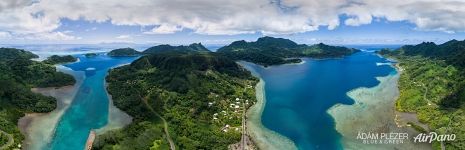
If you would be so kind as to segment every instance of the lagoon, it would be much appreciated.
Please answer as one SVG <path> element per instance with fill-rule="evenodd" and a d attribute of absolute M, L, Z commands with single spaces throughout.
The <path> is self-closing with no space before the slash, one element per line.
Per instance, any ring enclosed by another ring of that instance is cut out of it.
<path fill-rule="evenodd" d="M 265 83 L 264 91 L 266 100 L 261 118 L 261 123 L 265 127 L 287 138 L 292 141 L 297 149 L 307 150 L 318 149 L 344 149 L 342 142 L 342 135 L 336 130 L 334 118 L 326 112 L 335 105 L 340 104 L 352 105 L 355 101 L 346 94 L 350 91 L 362 87 L 374 87 L 381 82 L 375 78 L 397 73 L 394 68 L 388 65 L 377 65 L 377 63 L 387 63 L 391 62 L 370 52 L 361 52 L 350 56 L 342 58 L 317 60 L 304 58 L 305 63 L 301 64 L 289 64 L 264 68 L 260 66 L 249 63 L 244 63 L 249 70 L 253 70 Z"/>
<path fill-rule="evenodd" d="M 76 55 L 80 61 L 73 63 L 63 65 L 75 72 L 84 72 L 85 75 L 81 84 L 76 94 L 69 107 L 65 110 L 64 114 L 60 118 L 57 124 L 50 142 L 42 149 L 60 150 L 64 149 L 71 150 L 80 150 L 84 149 L 86 141 L 90 131 L 94 129 L 98 129 L 103 127 L 108 123 L 109 109 L 109 98 L 106 91 L 104 81 L 108 71 L 110 68 L 129 63 L 136 59 L 138 57 L 109 57 L 105 55 L 99 55 L 95 57 L 90 57 L 88 58 L 82 55 Z"/>

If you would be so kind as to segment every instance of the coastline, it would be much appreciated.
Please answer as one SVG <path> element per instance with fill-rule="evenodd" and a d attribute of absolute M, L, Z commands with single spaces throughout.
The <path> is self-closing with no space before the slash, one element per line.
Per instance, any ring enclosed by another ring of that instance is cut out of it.
<path fill-rule="evenodd" d="M 104 134 L 106 132 L 111 130 L 118 129 L 122 128 L 132 123 L 132 116 L 129 115 L 115 106 L 113 102 L 112 96 L 108 93 L 107 88 L 108 88 L 108 84 L 105 79 L 103 82 L 104 82 L 105 91 L 107 95 L 109 103 L 108 110 L 108 120 L 107 124 L 103 127 L 95 130 L 95 134 L 98 135 Z"/>
<path fill-rule="evenodd" d="M 377 86 L 369 88 L 361 87 L 350 91 L 346 94 L 356 102 L 351 105 L 345 105 L 339 104 L 332 107 L 327 111 L 334 119 L 336 125 L 336 129 L 342 136 L 341 141 L 345 149 L 432 149 L 431 144 L 419 143 L 414 143 L 411 137 L 419 133 L 412 128 L 398 125 L 398 113 L 395 107 L 395 103 L 399 95 L 398 84 L 398 80 L 400 76 L 399 68 L 396 68 L 396 72 L 384 77 L 376 77 L 380 82 Z M 362 133 L 394 133 L 408 133 L 410 138 L 407 140 L 403 140 L 403 143 L 399 144 L 363 144 L 361 139 L 356 139 L 359 132 Z M 366 123 L 370 121 L 370 125 Z M 352 127 L 359 127 L 355 129 Z"/>
<path fill-rule="evenodd" d="M 289 149 L 287 150 L 297 149 L 294 143 L 289 139 L 263 126 L 261 122 L 261 118 L 265 105 L 266 101 L 265 94 L 265 83 L 261 77 L 259 83 L 255 86 L 257 101 L 257 103 L 250 107 L 247 112 L 247 129 L 249 134 L 253 141 L 259 149 L 265 149 L 270 150 L 277 149 L 275 150 Z"/>
<path fill-rule="evenodd" d="M 42 94 L 47 96 L 51 96 L 57 99 L 57 108 L 51 112 L 47 113 L 29 113 L 24 116 L 18 120 L 18 126 L 20 129 L 21 133 L 25 136 L 25 140 L 23 141 L 22 146 L 25 149 L 36 150 L 40 150 L 49 143 L 55 131 L 56 126 L 59 120 L 64 113 L 67 109 L 73 100 L 81 84 L 85 77 L 84 72 L 76 71 L 71 70 L 71 69 L 61 65 L 56 65 L 57 71 L 72 75 L 76 79 L 76 83 L 74 85 L 61 87 L 35 88 L 31 89 L 33 92 Z"/>
<path fill-rule="evenodd" d="M 132 121 L 133 117 L 118 108 L 114 105 L 113 100 L 111 94 L 108 93 L 108 83 L 106 82 L 106 78 L 109 72 L 112 69 L 131 64 L 132 63 L 124 63 L 126 64 L 122 64 L 112 67 L 106 72 L 105 77 L 103 81 L 104 86 L 106 95 L 107 95 L 109 103 L 108 109 L 108 120 L 107 124 L 103 127 L 95 130 L 95 134 L 98 135 L 104 134 L 106 132 L 111 130 L 123 128 L 133 122 Z"/>

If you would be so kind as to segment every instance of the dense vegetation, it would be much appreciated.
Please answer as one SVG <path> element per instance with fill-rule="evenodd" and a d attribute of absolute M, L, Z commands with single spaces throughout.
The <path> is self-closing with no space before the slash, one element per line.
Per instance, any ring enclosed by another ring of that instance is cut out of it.
<path fill-rule="evenodd" d="M 89 58 L 90 57 L 94 57 L 98 55 L 95 53 L 86 53 L 85 56 Z"/>
<path fill-rule="evenodd" d="M 77 61 L 77 58 L 74 57 L 70 55 L 61 56 L 55 55 L 53 55 L 49 57 L 45 60 L 44 59 L 44 63 L 55 65 L 54 64 L 68 63 Z"/>
<path fill-rule="evenodd" d="M 261 37 L 256 42 L 236 41 L 222 48 L 218 49 L 218 53 L 230 58 L 237 60 L 243 60 L 251 62 L 265 66 L 282 64 L 289 63 L 297 63 L 302 61 L 296 57 L 300 57 L 325 58 L 332 57 L 340 57 L 352 54 L 353 53 L 358 52 L 358 50 L 344 47 L 336 46 L 331 46 L 323 44 L 322 43 L 310 46 L 303 44 L 298 44 L 290 40 L 281 38 L 265 37 Z"/>
<path fill-rule="evenodd" d="M 399 49 L 393 51 L 385 49 L 380 51 L 379 53 L 386 56 L 394 58 L 398 61 L 401 68 L 403 70 L 399 81 L 400 96 L 396 103 L 396 108 L 401 111 L 417 113 L 420 121 L 427 124 L 432 130 L 441 134 L 456 134 L 458 138 L 454 141 L 445 143 L 446 149 L 465 149 L 465 130 L 464 126 L 465 122 L 465 41 L 453 40 L 440 45 L 437 45 L 431 42 L 404 46 Z M 433 143 L 434 149 L 440 149 L 440 143 Z"/>
<path fill-rule="evenodd" d="M 15 143 L 13 145 L 15 146 L 21 143 L 24 137 L 19 131 L 17 125 L 18 119 L 26 113 L 39 112 L 49 112 L 56 108 L 56 100 L 52 97 L 44 96 L 40 94 L 32 93 L 30 89 L 33 87 L 46 87 L 71 85 L 75 83 L 74 77 L 56 71 L 54 66 L 41 62 L 32 61 L 31 58 L 37 58 L 38 56 L 30 52 L 22 50 L 9 48 L 0 48 L 0 130 L 13 135 Z M 13 150 L 13 147 L 8 148 Z"/>
<path fill-rule="evenodd" d="M 8 143 L 8 136 L 2 132 L 0 132 L 0 147 L 1 147 Z"/>
<path fill-rule="evenodd" d="M 107 54 L 109 56 L 116 57 L 133 56 L 137 56 L 141 55 L 141 52 L 135 50 L 131 48 L 122 48 L 118 49 L 115 49 L 111 51 Z"/>
<path fill-rule="evenodd" d="M 98 137 L 94 144 L 94 149 L 169 149 L 169 144 L 162 126 L 163 118 L 167 121 L 169 133 L 178 149 L 227 149 L 228 145 L 239 142 L 241 130 L 241 116 L 245 103 L 247 108 L 255 102 L 255 96 L 253 87 L 257 81 L 250 73 L 228 58 L 212 53 L 180 53 L 160 53 L 156 55 L 147 55 L 140 58 L 129 65 L 112 69 L 106 79 L 109 84 L 108 91 L 112 96 L 116 106 L 134 117 L 134 122 L 123 129 L 112 131 Z"/>
<path fill-rule="evenodd" d="M 200 43 L 194 43 L 187 46 L 182 46 L 184 45 L 179 46 L 163 45 L 159 45 L 151 47 L 142 52 L 145 54 L 153 54 L 168 53 L 166 52 L 171 53 L 175 52 L 176 53 L 180 53 L 184 54 L 204 52 L 206 53 L 211 52 Z"/>

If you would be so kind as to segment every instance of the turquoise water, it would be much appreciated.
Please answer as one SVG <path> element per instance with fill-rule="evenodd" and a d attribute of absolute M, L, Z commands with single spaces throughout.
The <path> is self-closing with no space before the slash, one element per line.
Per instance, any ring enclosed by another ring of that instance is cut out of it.
<path fill-rule="evenodd" d="M 116 66 L 132 62 L 137 57 L 109 57 L 105 55 L 100 55 L 91 58 L 87 58 L 81 55 L 75 55 L 81 60 L 78 62 L 64 65 L 75 71 L 85 71 L 85 78 L 69 108 L 65 111 L 64 115 L 60 118 L 51 142 L 43 149 L 60 150 L 83 150 L 90 131 L 92 129 L 97 129 L 107 125 L 108 118 L 109 102 L 104 83 L 104 79 L 109 69 Z"/>
<path fill-rule="evenodd" d="M 383 63 L 389 61 L 370 52 L 361 52 L 350 56 L 338 59 L 326 59 L 322 60 L 304 59 L 306 63 L 299 65 L 283 65 L 270 67 L 265 69 L 259 66 L 246 63 L 251 68 L 265 81 L 265 92 L 266 102 L 262 116 L 262 124 L 266 127 L 278 133 L 287 137 L 294 142 L 298 149 L 305 150 L 321 149 L 324 150 L 343 149 L 341 142 L 341 135 L 335 130 L 335 123 L 333 119 L 327 112 L 329 108 L 338 103 L 347 104 L 352 104 L 355 102 L 345 94 L 349 91 L 361 87 L 374 87 L 380 83 L 375 77 L 387 75 L 396 71 L 388 65 L 376 65 L 376 63 Z"/>

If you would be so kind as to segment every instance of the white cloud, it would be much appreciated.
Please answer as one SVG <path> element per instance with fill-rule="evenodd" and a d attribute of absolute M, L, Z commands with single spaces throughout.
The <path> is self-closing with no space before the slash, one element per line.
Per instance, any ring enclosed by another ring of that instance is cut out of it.
<path fill-rule="evenodd" d="M 12 37 L 12 35 L 8 32 L 0 32 L 0 39 L 11 39 Z"/>
<path fill-rule="evenodd" d="M 183 29 L 182 27 L 174 25 L 170 25 L 165 24 L 161 25 L 152 29 L 152 30 L 148 32 L 143 32 L 146 34 L 170 34 L 180 31 L 184 30 Z"/>
<path fill-rule="evenodd" d="M 0 5 L 0 31 L 14 33 L 14 35 L 23 34 L 42 34 L 57 35 L 61 33 L 54 31 L 61 25 L 60 21 L 64 18 L 75 20 L 81 19 L 96 22 L 110 21 L 114 25 L 157 26 L 147 33 L 152 34 L 169 34 L 188 29 L 199 34 L 239 34 L 260 32 L 266 34 L 290 34 L 317 30 L 321 27 L 325 27 L 331 30 L 338 27 L 342 21 L 346 25 L 354 26 L 369 24 L 374 20 L 381 18 L 391 21 L 406 21 L 415 24 L 417 30 L 453 32 L 465 32 L 465 1 L 455 0 L 331 0 L 282 0 L 278 1 L 272 0 L 148 0 L 109 0 L 43 0 L 34 2 L 30 0 L 1 0 Z M 341 14 L 349 17 L 344 20 L 340 19 Z"/>
<path fill-rule="evenodd" d="M 97 30 L 97 27 L 94 27 L 84 30 L 88 32 L 89 31 L 93 31 Z"/>
<path fill-rule="evenodd" d="M 63 32 L 46 32 L 42 33 L 38 33 L 21 35 L 17 35 L 17 39 L 37 40 L 55 41 L 63 41 L 74 40 L 78 40 L 82 38 L 70 35 L 69 35 Z"/>
<path fill-rule="evenodd" d="M 390 21 L 407 21 L 416 25 L 417 29 L 422 30 L 452 32 L 465 32 L 465 9 L 465 1 L 449 0 L 393 0 L 389 1 L 375 0 L 361 0 L 360 3 L 353 4 L 352 6 L 346 8 L 346 14 L 354 16 L 353 18 L 346 21 L 346 24 L 351 25 L 370 24 L 373 17 L 378 17 L 385 18 Z"/>
<path fill-rule="evenodd" d="M 114 38 L 121 39 L 128 39 L 133 38 L 129 35 L 120 35 Z"/>
<path fill-rule="evenodd" d="M 33 2 L 29 0 L 4 0 L 0 1 L 0 12 L 3 11 L 13 8 L 13 9 L 15 8 L 29 5 L 29 4 Z"/>

